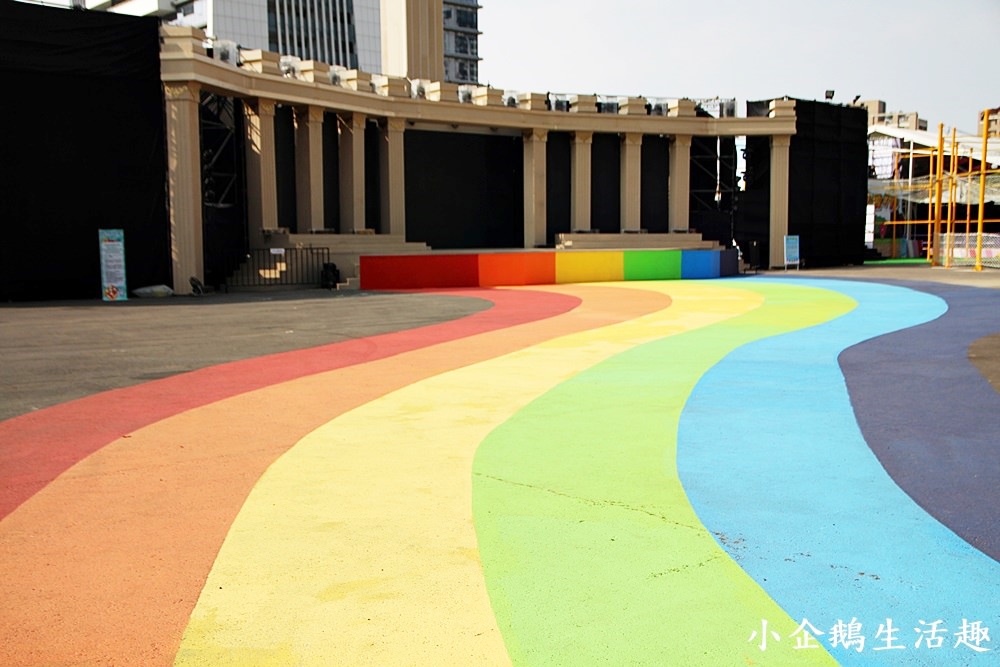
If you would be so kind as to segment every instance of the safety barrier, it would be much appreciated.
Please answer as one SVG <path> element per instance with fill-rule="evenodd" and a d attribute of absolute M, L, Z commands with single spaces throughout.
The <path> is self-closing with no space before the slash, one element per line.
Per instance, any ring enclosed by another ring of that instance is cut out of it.
<path fill-rule="evenodd" d="M 941 264 L 947 266 L 975 266 L 977 251 L 977 233 L 954 233 L 952 234 L 939 234 L 937 247 L 941 250 Z M 982 237 L 981 256 L 981 266 L 989 268 L 1000 269 L 1000 233 L 983 233 Z"/>
<path fill-rule="evenodd" d="M 231 288 L 252 287 L 320 285 L 324 263 L 330 263 L 330 250 L 324 247 L 316 248 L 312 247 L 300 248 L 262 248 L 252 249 L 242 252 L 242 261 L 236 270 L 227 277 L 225 286 Z"/>

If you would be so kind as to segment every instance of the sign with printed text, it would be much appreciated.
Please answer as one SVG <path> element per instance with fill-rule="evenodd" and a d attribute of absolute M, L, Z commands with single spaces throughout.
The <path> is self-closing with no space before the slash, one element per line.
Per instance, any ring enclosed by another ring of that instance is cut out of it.
<path fill-rule="evenodd" d="M 868 248 L 874 248 L 875 228 L 875 222 L 876 220 L 875 207 L 872 203 L 866 206 L 865 231 L 865 243 Z"/>
<path fill-rule="evenodd" d="M 784 238 L 784 263 L 786 267 L 789 265 L 794 265 L 798 267 L 800 263 L 799 246 L 799 235 L 786 235 Z"/>
<path fill-rule="evenodd" d="M 99 230 L 99 242 L 101 265 L 102 295 L 103 301 L 127 301 L 124 241 L 124 231 L 119 229 L 111 229 L 109 230 Z"/>

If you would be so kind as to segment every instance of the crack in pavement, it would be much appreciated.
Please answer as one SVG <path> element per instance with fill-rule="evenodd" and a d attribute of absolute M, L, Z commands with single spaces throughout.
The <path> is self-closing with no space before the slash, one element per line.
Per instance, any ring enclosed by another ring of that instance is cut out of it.
<path fill-rule="evenodd" d="M 592 506 L 603 507 L 615 507 L 642 514 L 658 519 L 668 524 L 700 533 L 706 532 L 702 526 L 695 526 L 676 521 L 661 513 L 656 512 L 620 501 L 610 500 L 598 500 L 574 495 L 554 489 L 480 473 L 473 473 L 476 476 L 507 484 L 550 494 Z"/>

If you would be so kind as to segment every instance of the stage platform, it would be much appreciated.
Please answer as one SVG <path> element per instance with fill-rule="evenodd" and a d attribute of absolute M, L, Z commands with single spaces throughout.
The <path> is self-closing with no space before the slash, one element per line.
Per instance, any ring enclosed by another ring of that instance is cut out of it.
<path fill-rule="evenodd" d="M 739 261 L 737 249 L 629 249 L 486 251 L 461 251 L 411 255 L 372 255 L 360 257 L 360 288 L 364 290 L 385 290 L 468 287 L 489 287 L 619 281 L 705 279 L 736 275 L 739 271 Z"/>

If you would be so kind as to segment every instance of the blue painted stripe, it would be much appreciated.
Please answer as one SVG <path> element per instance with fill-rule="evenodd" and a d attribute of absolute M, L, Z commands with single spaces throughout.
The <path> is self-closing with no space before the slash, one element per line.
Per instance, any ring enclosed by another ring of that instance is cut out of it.
<path fill-rule="evenodd" d="M 829 631 L 838 620 L 861 622 L 866 641 L 863 652 L 834 648 L 831 653 L 844 664 L 914 665 L 995 664 L 1000 648 L 990 644 L 985 659 L 965 646 L 953 647 L 963 619 L 982 622 L 995 635 L 1000 633 L 1000 565 L 976 550 L 916 505 L 886 474 L 860 433 L 837 359 L 842 350 L 861 341 L 938 318 L 947 308 L 941 299 L 915 291 L 879 284 L 791 279 L 797 284 L 837 290 L 858 301 L 857 309 L 833 322 L 749 344 L 733 352 L 702 377 L 682 412 L 678 435 L 678 472 L 698 517 L 727 551 L 795 620 L 807 619 L 827 636 L 819 637 L 829 646 Z M 948 630 L 942 649 L 914 647 L 920 621 L 938 621 Z M 888 617 L 898 629 L 895 639 L 906 649 L 874 651 L 885 643 L 875 634 Z M 787 636 L 794 628 L 775 629 Z"/>

